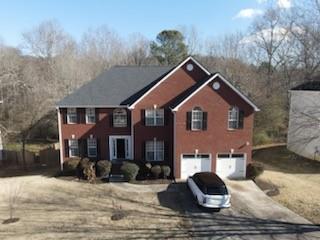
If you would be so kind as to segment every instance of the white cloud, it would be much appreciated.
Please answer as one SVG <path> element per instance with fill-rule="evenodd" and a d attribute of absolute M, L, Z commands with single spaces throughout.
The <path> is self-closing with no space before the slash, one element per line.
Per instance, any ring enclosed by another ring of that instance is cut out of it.
<path fill-rule="evenodd" d="M 268 1 L 266 0 L 258 0 L 256 1 L 260 4 L 266 3 Z"/>
<path fill-rule="evenodd" d="M 287 9 L 291 7 L 291 0 L 278 0 L 277 3 L 278 7 L 280 8 Z"/>
<path fill-rule="evenodd" d="M 251 18 L 256 16 L 259 15 L 263 14 L 263 11 L 260 9 L 246 8 L 248 9 L 244 9 L 240 10 L 234 18 Z"/>

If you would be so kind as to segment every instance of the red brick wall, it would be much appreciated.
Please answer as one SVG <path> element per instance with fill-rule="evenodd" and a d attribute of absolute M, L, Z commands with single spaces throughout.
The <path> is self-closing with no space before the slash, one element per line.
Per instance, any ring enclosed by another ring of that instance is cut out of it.
<path fill-rule="evenodd" d="M 66 113 L 66 109 L 60 109 L 61 113 L 62 142 L 63 146 L 62 145 L 63 156 L 65 156 L 64 149 L 65 151 L 64 140 L 72 138 L 72 135 L 75 135 L 75 139 L 85 139 L 89 138 L 92 133 L 93 137 L 99 139 L 100 147 L 100 159 L 109 159 L 109 148 L 108 135 L 131 135 L 131 122 L 131 118 L 130 111 L 127 111 L 129 121 L 128 122 L 128 126 L 123 128 L 116 128 L 112 127 L 112 120 L 111 120 L 113 109 L 109 108 L 108 109 L 104 108 L 99 108 L 101 109 L 96 109 L 97 113 L 98 119 L 96 119 L 97 124 L 87 124 L 83 123 L 79 124 L 64 124 L 64 117 Z M 85 115 L 85 109 L 80 109 L 81 118 L 84 119 Z"/>
<path fill-rule="evenodd" d="M 195 149 L 198 149 L 199 153 L 212 153 L 212 171 L 215 171 L 216 163 L 216 157 L 217 153 L 230 153 L 230 149 L 233 148 L 235 153 L 245 153 L 247 156 L 247 163 L 251 161 L 252 138 L 253 124 L 253 109 L 241 98 L 225 84 L 220 79 L 219 81 L 221 86 L 218 91 L 213 90 L 212 83 L 210 83 L 198 92 L 183 105 L 179 109 L 176 114 L 176 143 L 175 166 L 175 177 L 180 178 L 180 164 L 181 154 L 186 153 L 195 153 Z M 207 130 L 203 131 L 193 131 L 187 130 L 187 123 L 186 118 L 187 112 L 191 111 L 196 106 L 201 107 L 203 111 L 208 112 L 207 125 Z M 229 107 L 235 105 L 245 112 L 244 125 L 244 129 L 228 130 L 228 111 Z M 250 146 L 246 146 L 246 142 L 250 142 Z"/>
<path fill-rule="evenodd" d="M 190 72 L 186 70 L 186 65 L 191 62 L 189 61 L 172 75 L 147 95 L 139 102 L 138 102 L 133 111 L 134 139 L 135 150 L 134 151 L 135 159 L 143 159 L 143 146 L 145 141 L 152 140 L 155 136 L 160 141 L 165 141 L 168 146 L 168 159 L 161 164 L 168 164 L 172 167 L 173 145 L 173 116 L 170 109 L 168 107 L 170 104 L 177 96 L 200 80 L 201 80 L 208 76 L 195 63 L 193 71 Z M 141 116 L 144 109 L 153 108 L 154 104 L 156 104 L 158 108 L 166 108 L 165 115 L 167 122 L 166 126 L 156 127 L 149 127 L 145 126 Z"/>

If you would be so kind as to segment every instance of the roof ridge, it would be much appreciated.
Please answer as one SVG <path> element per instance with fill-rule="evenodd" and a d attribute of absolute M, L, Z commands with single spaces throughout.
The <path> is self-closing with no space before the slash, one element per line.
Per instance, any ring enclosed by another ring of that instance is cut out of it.
<path fill-rule="evenodd" d="M 160 65 L 114 65 L 113 67 L 121 68 L 122 67 L 129 67 L 127 68 L 131 67 L 133 68 L 146 67 L 158 67 L 169 68 L 173 66 L 167 65 L 164 66 Z"/>

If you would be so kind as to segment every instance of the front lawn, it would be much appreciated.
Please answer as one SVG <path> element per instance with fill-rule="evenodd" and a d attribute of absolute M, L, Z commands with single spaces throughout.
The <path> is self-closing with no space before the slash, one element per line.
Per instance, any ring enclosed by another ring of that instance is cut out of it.
<path fill-rule="evenodd" d="M 257 179 L 257 183 L 264 191 L 269 186 L 273 188 L 276 187 L 278 191 L 273 191 L 272 198 L 297 213 L 315 223 L 320 224 L 320 161 L 311 160 L 301 157 L 287 150 L 286 147 L 275 147 L 266 149 L 258 150 L 253 154 L 253 158 L 255 161 L 263 163 L 265 166 L 265 172 Z"/>
<path fill-rule="evenodd" d="M 68 181 L 40 176 L 24 176 L 26 177 L 0 178 L 0 239 L 71 239 L 168 239 L 176 238 L 183 239 L 189 239 L 189 234 L 186 228 L 187 223 L 183 215 L 169 208 L 163 207 L 160 203 L 156 192 L 140 191 L 148 188 L 136 185 L 129 189 L 113 184 L 91 184 L 84 182 Z M 13 218 L 19 218 L 17 222 L 7 224 L 3 224 L 9 217 L 7 202 L 7 197 L 10 192 L 15 190 L 18 185 L 20 189 L 20 196 Z M 182 199 L 173 193 L 165 197 L 179 208 Z M 125 218 L 118 220 L 112 220 L 111 217 L 116 215 Z M 137 189 L 134 193 L 131 189 Z"/>

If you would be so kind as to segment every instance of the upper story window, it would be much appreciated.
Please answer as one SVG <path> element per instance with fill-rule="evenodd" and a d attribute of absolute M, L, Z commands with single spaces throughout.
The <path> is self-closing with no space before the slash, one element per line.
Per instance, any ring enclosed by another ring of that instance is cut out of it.
<path fill-rule="evenodd" d="M 78 140 L 76 139 L 69 139 L 68 143 L 69 145 L 69 157 L 75 157 L 79 156 L 79 151 Z"/>
<path fill-rule="evenodd" d="M 187 130 L 198 131 L 203 130 L 207 130 L 207 119 L 208 113 L 204 111 L 199 107 L 194 107 L 191 112 L 187 112 L 187 126 L 186 124 Z"/>
<path fill-rule="evenodd" d="M 192 111 L 192 115 L 191 130 L 202 130 L 203 122 L 203 112 L 201 108 L 199 107 L 195 107 Z"/>
<path fill-rule="evenodd" d="M 95 138 L 91 138 L 87 139 L 87 147 L 88 157 L 96 157 L 97 155 L 97 142 Z"/>
<path fill-rule="evenodd" d="M 162 141 L 157 141 L 156 139 L 152 141 L 146 141 L 146 160 L 149 161 L 163 161 L 164 159 L 164 142 Z"/>
<path fill-rule="evenodd" d="M 67 123 L 70 124 L 76 124 L 77 122 L 77 112 L 76 108 L 68 108 L 67 111 Z"/>
<path fill-rule="evenodd" d="M 124 109 L 115 109 L 113 112 L 113 126 L 116 127 L 127 127 L 127 111 Z"/>
<path fill-rule="evenodd" d="M 237 107 L 235 106 L 231 106 L 228 112 L 228 129 L 239 129 L 243 128 L 243 126 L 244 112 Z"/>
<path fill-rule="evenodd" d="M 145 125 L 148 126 L 163 126 L 164 124 L 164 109 L 146 109 L 145 112 Z"/>
<path fill-rule="evenodd" d="M 95 109 L 93 108 L 86 108 L 86 123 L 89 124 L 95 123 L 96 121 Z"/>

